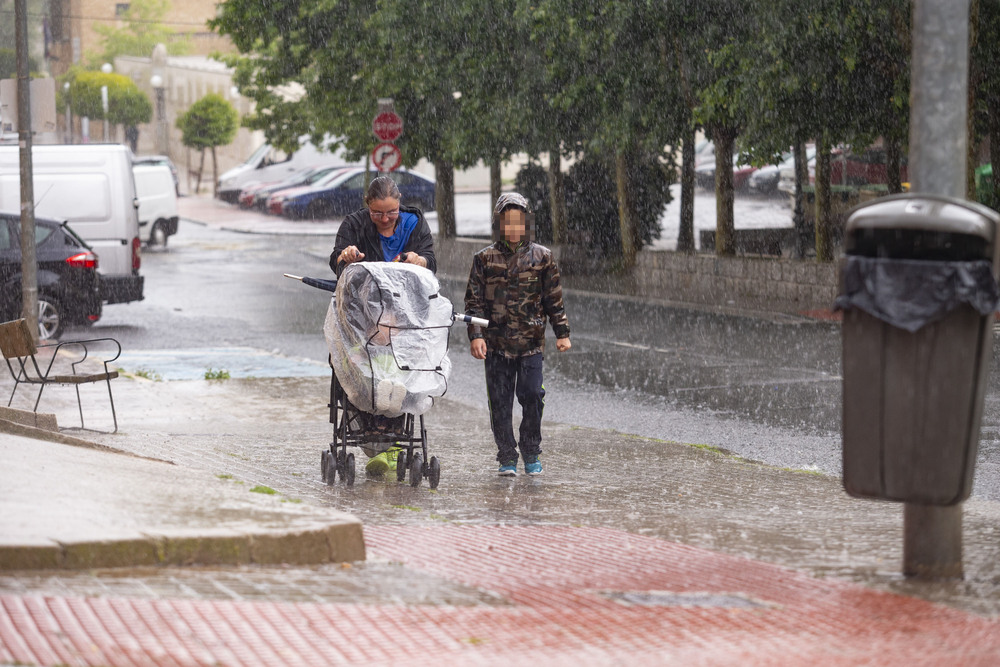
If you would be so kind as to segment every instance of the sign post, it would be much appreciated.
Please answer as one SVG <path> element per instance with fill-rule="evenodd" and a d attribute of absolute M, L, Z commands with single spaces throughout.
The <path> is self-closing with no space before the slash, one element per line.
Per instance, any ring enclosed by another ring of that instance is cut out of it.
<path fill-rule="evenodd" d="M 380 143 L 376 145 L 371 154 L 372 161 L 379 172 L 386 173 L 393 171 L 399 167 L 402 161 L 400 149 L 393 142 L 401 136 L 403 129 L 403 120 L 393 109 L 391 98 L 379 98 L 379 109 L 372 122 L 372 129 L 373 133 Z"/>
<path fill-rule="evenodd" d="M 379 172 L 387 173 L 393 171 L 399 167 L 401 163 L 401 151 L 395 144 L 388 142 L 381 142 L 373 150 L 371 156 L 373 164 Z"/>

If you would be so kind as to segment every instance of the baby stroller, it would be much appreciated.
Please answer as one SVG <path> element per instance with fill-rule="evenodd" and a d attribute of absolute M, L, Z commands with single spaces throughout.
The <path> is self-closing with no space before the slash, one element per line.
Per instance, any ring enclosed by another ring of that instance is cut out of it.
<path fill-rule="evenodd" d="M 426 476 L 431 489 L 438 488 L 441 466 L 437 457 L 428 457 L 427 436 L 423 415 L 433 405 L 433 399 L 446 393 L 451 364 L 447 354 L 449 329 L 457 319 L 486 326 L 487 321 L 453 313 L 451 302 L 440 294 L 438 281 L 429 270 L 405 263 L 364 262 L 346 266 L 338 282 L 291 276 L 313 286 L 334 291 L 324 326 L 331 368 L 330 421 L 333 425 L 333 440 L 321 456 L 322 479 L 332 486 L 338 476 L 350 487 L 355 481 L 355 455 L 347 449 L 358 446 L 369 458 L 398 446 L 396 481 L 408 480 L 411 486 L 418 486 Z"/>

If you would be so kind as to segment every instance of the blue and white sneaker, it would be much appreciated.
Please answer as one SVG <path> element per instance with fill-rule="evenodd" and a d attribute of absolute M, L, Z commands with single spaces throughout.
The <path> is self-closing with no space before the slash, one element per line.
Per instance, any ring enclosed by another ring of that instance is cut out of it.
<path fill-rule="evenodd" d="M 517 476 L 516 461 L 512 462 L 501 464 L 498 470 L 498 474 L 501 476 L 507 476 L 512 477 Z"/>
<path fill-rule="evenodd" d="M 524 468 L 526 474 L 530 476 L 534 476 L 539 475 L 543 473 L 543 467 L 541 462 L 536 458 L 532 461 L 525 461 Z"/>

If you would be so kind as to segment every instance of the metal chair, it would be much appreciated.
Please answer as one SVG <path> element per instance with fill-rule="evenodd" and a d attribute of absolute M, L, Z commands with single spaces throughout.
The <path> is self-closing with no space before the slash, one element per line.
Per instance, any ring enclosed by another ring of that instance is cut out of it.
<path fill-rule="evenodd" d="M 20 384 L 39 385 L 39 390 L 33 411 L 36 412 L 45 386 L 53 384 L 75 386 L 81 423 L 81 428 L 85 428 L 79 386 L 86 383 L 106 382 L 115 426 L 114 433 L 118 428 L 110 380 L 119 376 L 118 371 L 109 369 L 108 364 L 118 359 L 121 353 L 121 347 L 117 340 L 110 338 L 101 338 L 61 342 L 56 344 L 36 344 L 26 320 L 22 318 L 0 324 L 0 347 L 15 384 L 8 403 L 9 407 Z M 78 368 L 91 354 L 88 345 L 98 343 L 111 343 L 118 351 L 112 358 L 98 360 L 103 364 L 104 372 L 78 374 Z M 52 375 L 55 361 L 61 350 L 70 350 L 72 354 L 83 354 L 70 363 L 72 375 Z M 46 364 L 36 359 L 39 349 L 53 354 Z"/>

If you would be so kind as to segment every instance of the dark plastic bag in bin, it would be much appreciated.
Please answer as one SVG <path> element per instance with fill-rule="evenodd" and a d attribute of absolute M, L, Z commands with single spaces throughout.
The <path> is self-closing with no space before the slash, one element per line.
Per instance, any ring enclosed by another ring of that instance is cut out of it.
<path fill-rule="evenodd" d="M 848 255 L 843 270 L 843 293 L 838 296 L 834 305 L 835 310 L 859 309 L 893 326 L 913 333 L 926 325 L 940 319 L 956 307 L 966 303 L 984 316 L 994 312 L 1000 304 L 1000 292 L 989 261 L 936 261 L 893 259 Z"/>

